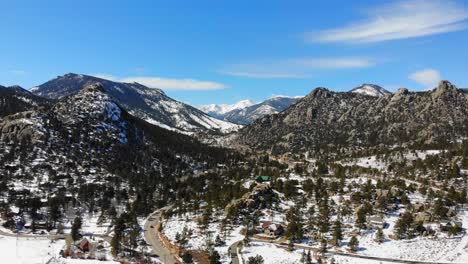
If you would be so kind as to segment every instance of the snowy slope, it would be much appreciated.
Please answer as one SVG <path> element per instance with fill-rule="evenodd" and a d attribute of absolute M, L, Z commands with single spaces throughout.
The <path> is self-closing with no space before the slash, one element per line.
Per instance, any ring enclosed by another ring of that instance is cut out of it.
<path fill-rule="evenodd" d="M 150 88 L 137 83 L 123 83 L 115 82 L 91 76 L 70 73 L 52 80 L 39 86 L 35 87 L 30 90 L 35 94 L 49 98 L 60 98 L 75 94 L 87 85 L 95 83 L 101 83 L 109 96 L 117 103 L 130 113 L 135 116 L 155 125 L 175 131 L 187 134 L 202 132 L 226 133 L 238 130 L 240 126 L 208 115 L 201 111 L 191 106 L 175 100 L 166 95 L 162 90 Z"/>
<path fill-rule="evenodd" d="M 225 114 L 231 111 L 239 109 L 243 109 L 250 106 L 254 104 L 252 101 L 248 100 L 243 100 L 233 104 L 214 104 L 204 105 L 198 108 L 202 111 L 212 116 L 217 117 L 221 117 Z"/>
<path fill-rule="evenodd" d="M 281 112 L 286 109 L 300 99 L 300 97 L 276 96 L 259 103 L 242 109 L 233 110 L 229 112 L 224 115 L 224 119 L 234 123 L 241 124 L 250 124 L 254 121 L 264 116 L 274 114 Z"/>
<path fill-rule="evenodd" d="M 377 85 L 371 84 L 363 84 L 351 90 L 350 92 L 355 93 L 372 96 L 377 97 L 385 96 L 386 95 L 390 94 L 392 93 L 388 91 L 381 87 Z"/>
<path fill-rule="evenodd" d="M 244 100 L 232 105 L 223 104 L 219 105 L 213 104 L 200 107 L 201 110 L 210 115 L 233 123 L 244 125 L 250 124 L 257 119 L 267 115 L 279 113 L 295 103 L 301 97 L 276 96 L 262 102 L 255 104 L 248 100 Z"/>

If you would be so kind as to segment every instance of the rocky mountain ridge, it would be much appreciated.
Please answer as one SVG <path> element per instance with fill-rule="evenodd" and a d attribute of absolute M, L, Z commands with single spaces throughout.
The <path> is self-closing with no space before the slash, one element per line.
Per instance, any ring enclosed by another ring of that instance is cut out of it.
<path fill-rule="evenodd" d="M 393 94 L 380 86 L 373 84 L 363 84 L 355 88 L 350 91 L 352 93 L 357 93 L 371 96 L 378 97 L 384 96 Z"/>
<path fill-rule="evenodd" d="M 109 95 L 114 100 L 131 114 L 155 125 L 171 130 L 187 134 L 200 133 L 228 133 L 237 130 L 240 126 L 221 120 L 214 118 L 191 106 L 173 99 L 168 96 L 161 90 L 147 87 L 137 83 L 121 83 L 86 75 L 70 73 L 47 82 L 31 89 L 34 94 L 48 98 L 58 99 L 78 93 L 85 86 L 91 84 L 100 83 L 106 90 Z"/>
<path fill-rule="evenodd" d="M 317 88 L 292 106 L 279 114 L 266 116 L 241 130 L 234 138 L 234 142 L 242 145 L 246 145 L 254 149 L 268 151 L 275 154 L 296 153 L 311 153 L 315 155 L 328 148 L 345 149 L 376 146 L 385 147 L 406 144 L 442 144 L 451 140 L 468 137 L 468 95 L 465 90 L 458 89 L 448 81 L 441 81 L 438 87 L 431 91 L 419 92 L 411 92 L 403 88 L 398 90 L 395 94 L 378 97 L 373 97 L 357 93 L 333 92 L 325 88 Z"/>
<path fill-rule="evenodd" d="M 241 101 L 235 104 L 228 108 L 221 106 L 223 105 L 210 105 L 202 107 L 200 109 L 215 117 L 237 124 L 243 125 L 247 125 L 260 118 L 264 116 L 278 113 L 286 109 L 296 102 L 300 97 L 276 96 L 262 102 L 255 104 L 248 100 Z"/>
<path fill-rule="evenodd" d="M 237 109 L 242 109 L 250 106 L 255 104 L 252 101 L 248 100 L 242 100 L 238 102 L 230 105 L 228 104 L 214 104 L 204 105 L 198 108 L 202 111 L 214 117 L 222 119 L 224 114 Z"/>
<path fill-rule="evenodd" d="M 20 112 L 47 105 L 51 104 L 51 101 L 41 97 L 37 96 L 26 90 L 18 86 L 14 86 L 8 87 L 0 86 L 0 118 L 13 114 Z"/>
<path fill-rule="evenodd" d="M 24 185 L 37 186 L 37 193 L 60 195 L 60 186 L 72 189 L 77 187 L 76 192 L 86 191 L 90 184 L 94 188 L 110 189 L 139 194 L 134 198 L 139 200 L 138 211 L 148 213 L 156 201 L 169 199 L 171 194 L 167 186 L 174 185 L 177 177 L 191 175 L 196 168 L 202 169 L 206 166 L 214 166 L 231 154 L 223 149 L 211 147 L 201 143 L 192 137 L 161 128 L 131 115 L 113 99 L 102 84 L 93 84 L 87 86 L 76 94 L 65 97 L 43 107 L 30 109 L 6 116 L 0 120 L 0 175 L 5 175 L 4 184 L 18 184 L 21 191 Z M 99 191 L 92 195 L 101 196 Z M 152 196 L 156 190 L 159 196 Z"/>

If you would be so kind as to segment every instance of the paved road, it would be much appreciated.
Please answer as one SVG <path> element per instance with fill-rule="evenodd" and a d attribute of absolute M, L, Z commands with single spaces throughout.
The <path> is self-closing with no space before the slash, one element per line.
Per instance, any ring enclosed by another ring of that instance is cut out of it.
<path fill-rule="evenodd" d="M 144 235 L 146 242 L 152 246 L 153 252 L 159 256 L 161 261 L 166 264 L 173 264 L 178 263 L 174 257 L 168 249 L 164 247 L 157 234 L 157 230 L 156 229 L 159 223 L 159 220 L 161 216 L 161 211 L 169 208 L 167 207 L 154 212 L 148 217 L 144 227 Z M 153 226 L 153 228 L 150 227 Z"/>
<path fill-rule="evenodd" d="M 237 250 L 239 246 L 242 241 L 237 241 L 230 246 L 228 250 L 229 256 L 231 257 L 232 263 L 233 264 L 239 264 L 241 263 L 239 259 L 240 256 L 237 254 Z"/>

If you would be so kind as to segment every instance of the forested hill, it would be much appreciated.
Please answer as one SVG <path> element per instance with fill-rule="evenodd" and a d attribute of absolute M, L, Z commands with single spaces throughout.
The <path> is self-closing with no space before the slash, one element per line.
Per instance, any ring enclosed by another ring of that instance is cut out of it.
<path fill-rule="evenodd" d="M 290 152 L 317 154 L 324 150 L 332 150 L 336 151 L 364 147 L 380 147 L 410 144 L 441 144 L 468 136 L 468 95 L 465 90 L 458 89 L 448 81 L 441 81 L 437 88 L 430 91 L 420 92 L 412 92 L 403 88 L 394 93 L 378 97 L 352 92 L 334 92 L 324 88 L 318 88 L 286 110 L 276 115 L 269 115 L 259 120 L 239 131 L 234 140 L 237 144 L 246 145 L 254 149 L 270 151 L 274 154 L 282 154 Z"/>

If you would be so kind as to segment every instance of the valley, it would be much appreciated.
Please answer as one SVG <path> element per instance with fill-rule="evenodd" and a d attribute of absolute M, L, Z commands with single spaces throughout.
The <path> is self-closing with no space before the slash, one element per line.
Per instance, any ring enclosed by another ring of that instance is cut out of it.
<path fill-rule="evenodd" d="M 445 80 L 431 91 L 417 93 L 401 90 L 394 94 L 376 86 L 364 85 L 348 92 L 336 93 L 320 87 L 278 113 L 267 114 L 231 131 L 197 124 L 197 129 L 189 131 L 175 123 L 152 122 L 154 116 L 164 120 L 196 115 L 216 124 L 226 122 L 178 103 L 182 108 L 169 107 L 170 111 L 142 113 L 148 109 L 162 109 L 168 100 L 162 91 L 148 91 L 143 98 L 118 95 L 119 89 L 142 92 L 148 90 L 139 84 L 114 84 L 82 75 L 69 74 L 33 89 L 34 94 L 21 88 L 2 87 L 0 95 L 0 214 L 1 218 L 0 245 L 4 248 L 16 248 L 6 255 L 12 261 L 22 259 L 27 263 L 356 263 L 468 263 L 468 239 L 465 234 L 468 225 L 467 190 L 468 168 L 468 94 Z M 146 106 L 134 103 L 139 100 L 146 102 Z"/>

